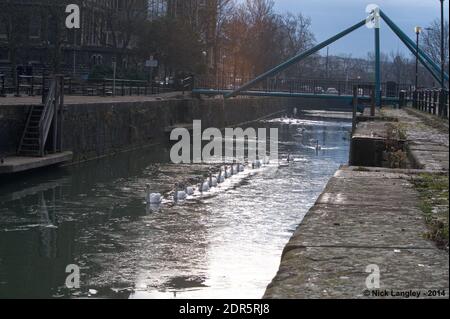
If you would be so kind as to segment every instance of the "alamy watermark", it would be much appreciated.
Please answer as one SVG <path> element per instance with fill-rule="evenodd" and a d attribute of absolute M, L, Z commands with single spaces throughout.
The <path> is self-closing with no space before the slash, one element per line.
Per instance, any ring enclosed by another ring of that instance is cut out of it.
<path fill-rule="evenodd" d="M 66 8 L 65 12 L 68 14 L 65 22 L 66 28 L 71 29 L 79 29 L 80 27 L 80 9 L 78 5 L 76 4 L 70 4 L 66 6 Z"/>
<path fill-rule="evenodd" d="M 366 273 L 367 273 L 371 274 L 366 278 L 366 288 L 371 290 L 376 289 L 380 289 L 381 286 L 380 283 L 381 274 L 379 266 L 374 264 L 373 264 L 366 266 Z"/>
<path fill-rule="evenodd" d="M 430 298 L 441 298 L 448 297 L 448 289 L 391 289 L 393 288 L 385 289 L 386 288 L 381 289 L 381 274 L 380 267 L 375 264 L 371 264 L 366 267 L 365 272 L 369 274 L 366 280 L 365 284 L 367 289 L 363 291 L 363 296 L 367 298 L 384 298 L 407 299 Z"/>
<path fill-rule="evenodd" d="M 66 273 L 69 274 L 66 278 L 65 284 L 67 289 L 80 289 L 80 270 L 79 266 L 72 264 L 71 264 L 66 267 Z"/>
<path fill-rule="evenodd" d="M 278 128 L 272 128 L 269 129 L 265 128 L 226 128 L 224 136 L 219 128 L 208 128 L 202 131 L 201 120 L 194 120 L 192 128 L 192 133 L 186 128 L 175 128 L 171 133 L 170 140 L 177 142 L 172 148 L 170 154 L 171 160 L 174 164 L 207 163 L 220 163 L 232 160 L 232 161 L 242 163 L 246 161 L 251 162 L 268 158 L 272 161 L 278 161 Z M 204 142 L 208 143 L 203 146 Z"/>
<path fill-rule="evenodd" d="M 372 29 L 380 28 L 380 22 L 381 18 L 380 13 L 380 7 L 376 4 L 369 4 L 366 8 L 366 13 L 370 14 L 369 15 L 366 19 L 366 26 L 367 28 Z"/>

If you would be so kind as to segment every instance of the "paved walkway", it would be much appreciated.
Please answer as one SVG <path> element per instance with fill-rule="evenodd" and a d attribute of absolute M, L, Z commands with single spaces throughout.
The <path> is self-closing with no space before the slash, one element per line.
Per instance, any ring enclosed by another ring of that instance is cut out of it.
<path fill-rule="evenodd" d="M 421 292 L 420 298 L 427 298 L 428 290 L 445 291 L 445 298 L 449 297 L 449 258 L 448 251 L 437 248 L 435 243 L 424 238 L 428 230 L 421 209 L 419 196 L 412 183 L 412 179 L 425 172 L 448 174 L 448 135 L 443 127 L 432 127 L 413 112 L 388 110 L 386 115 L 398 118 L 405 128 L 408 141 L 412 142 L 411 151 L 424 170 L 398 170 L 379 168 L 366 168 L 342 167 L 331 180 L 313 208 L 309 212 L 284 250 L 280 270 L 266 291 L 265 298 L 285 298 L 296 299 L 319 298 L 377 298 L 367 290 L 366 280 L 369 275 L 366 271 L 368 265 L 376 265 L 380 268 L 381 291 L 405 293 L 411 290 Z"/>
<path fill-rule="evenodd" d="M 404 128 L 406 132 L 409 150 L 416 163 L 421 168 L 427 170 L 449 171 L 449 130 L 448 121 L 444 121 L 436 118 L 435 116 L 411 109 L 403 110 L 394 110 L 386 109 L 385 114 L 392 117 L 397 118 L 399 122 L 404 124 Z"/>
<path fill-rule="evenodd" d="M 182 92 L 172 92 L 168 93 L 164 93 L 147 96 L 118 96 L 114 97 L 110 96 L 103 97 L 95 96 L 75 96 L 65 95 L 65 105 L 76 104 L 108 103 L 129 102 L 140 102 L 170 99 L 188 97 L 190 97 L 190 93 L 186 92 L 184 96 L 183 96 Z M 0 107 L 3 105 L 35 105 L 42 103 L 41 96 L 36 96 L 32 97 L 28 96 L 17 97 L 11 96 L 5 97 L 7 98 L 0 97 Z"/>

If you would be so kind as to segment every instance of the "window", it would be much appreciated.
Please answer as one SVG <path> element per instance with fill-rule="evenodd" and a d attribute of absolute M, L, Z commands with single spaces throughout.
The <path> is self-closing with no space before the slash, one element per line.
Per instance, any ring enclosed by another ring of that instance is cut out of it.
<path fill-rule="evenodd" d="M 103 56 L 99 54 L 95 54 L 91 56 L 91 59 L 92 65 L 99 65 L 103 64 Z"/>
<path fill-rule="evenodd" d="M 38 15 L 33 15 L 30 17 L 29 32 L 30 37 L 35 38 L 36 38 L 40 37 L 41 33 L 41 17 Z"/>
<path fill-rule="evenodd" d="M 7 37 L 7 32 L 6 21 L 2 20 L 0 20 L 0 39 L 6 39 Z"/>

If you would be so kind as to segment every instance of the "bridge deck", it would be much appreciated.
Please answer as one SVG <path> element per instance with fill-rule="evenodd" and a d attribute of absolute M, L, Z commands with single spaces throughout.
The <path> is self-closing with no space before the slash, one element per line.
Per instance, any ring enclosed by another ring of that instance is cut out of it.
<path fill-rule="evenodd" d="M 351 103 L 353 99 L 352 95 L 323 94 L 305 93 L 296 92 L 274 91 L 244 91 L 239 93 L 239 95 L 261 97 L 261 96 L 274 97 L 285 97 L 308 98 L 327 99 L 342 100 Z M 223 90 L 207 89 L 197 88 L 192 91 L 193 94 L 202 95 L 226 95 L 232 92 L 231 90 Z M 398 103 L 400 98 L 396 97 L 383 97 L 383 101 L 387 103 Z M 366 101 L 372 100 L 370 96 L 359 96 L 359 100 Z"/>

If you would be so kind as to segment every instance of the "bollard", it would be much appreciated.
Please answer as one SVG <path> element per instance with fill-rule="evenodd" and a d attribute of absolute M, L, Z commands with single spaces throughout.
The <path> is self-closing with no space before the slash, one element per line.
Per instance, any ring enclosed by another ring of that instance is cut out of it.
<path fill-rule="evenodd" d="M 6 97 L 5 90 L 5 77 L 4 75 L 0 75 L 1 79 L 1 86 L 0 97 Z"/>
<path fill-rule="evenodd" d="M 427 111 L 430 115 L 432 112 L 432 92 L 433 91 L 429 90 L 427 92 Z"/>
<path fill-rule="evenodd" d="M 413 93 L 413 107 L 414 109 L 418 109 L 418 93 L 419 92 L 415 91 Z"/>
<path fill-rule="evenodd" d="M 432 114 L 432 93 L 430 89 L 429 91 L 428 89 L 427 94 L 428 107 L 427 107 L 429 115 L 430 114 Z"/>
<path fill-rule="evenodd" d="M 376 111 L 376 94 L 375 89 L 372 89 L 371 92 L 371 117 L 375 117 Z"/>
<path fill-rule="evenodd" d="M 437 115 L 438 111 L 438 92 L 439 91 L 435 90 L 433 92 L 433 115 Z"/>
<path fill-rule="evenodd" d="M 425 95 L 423 94 L 426 94 L 422 91 L 420 91 L 419 96 L 419 110 L 423 111 L 424 107 L 424 101 Z"/>
<path fill-rule="evenodd" d="M 352 137 L 354 133 L 355 133 L 357 124 L 356 121 L 357 114 L 358 98 L 358 88 L 355 86 L 353 90 L 353 105 L 352 124 Z"/>
<path fill-rule="evenodd" d="M 427 92 L 423 91 L 421 93 L 421 110 L 425 112 L 426 112 L 426 93 Z"/>
<path fill-rule="evenodd" d="M 17 74 L 16 79 L 16 92 L 15 97 L 20 97 L 20 79 L 21 79 L 20 75 Z"/>
<path fill-rule="evenodd" d="M 34 76 L 31 76 L 30 91 L 29 96 L 34 96 Z"/>
<path fill-rule="evenodd" d="M 399 107 L 401 110 L 404 106 L 405 108 L 406 102 L 405 102 L 406 100 L 406 92 L 402 90 L 402 91 L 399 92 Z"/>
<path fill-rule="evenodd" d="M 441 117 L 446 118 L 448 117 L 448 109 L 447 105 L 448 101 L 448 91 L 446 90 L 442 90 L 440 91 L 439 100 L 439 106 L 440 112 L 439 112 Z"/>
<path fill-rule="evenodd" d="M 420 92 L 416 91 L 417 93 L 416 92 L 417 96 L 417 109 L 420 110 Z"/>

